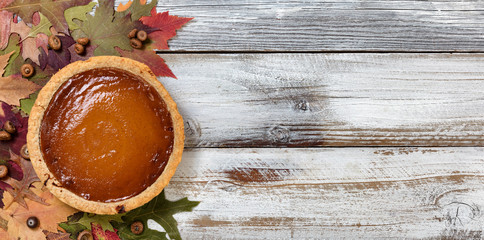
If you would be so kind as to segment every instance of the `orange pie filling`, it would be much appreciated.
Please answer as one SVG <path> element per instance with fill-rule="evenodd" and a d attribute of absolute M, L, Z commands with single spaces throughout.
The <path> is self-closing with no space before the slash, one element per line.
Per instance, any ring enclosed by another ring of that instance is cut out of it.
<path fill-rule="evenodd" d="M 136 75 L 117 68 L 99 68 L 86 71 L 75 75 L 61 85 L 51 100 L 42 118 L 40 133 L 40 144 L 43 157 L 50 171 L 64 188 L 85 199 L 100 202 L 116 202 L 135 196 L 154 183 L 163 171 L 173 150 L 174 136 L 172 119 L 165 103 L 155 88 Z"/>

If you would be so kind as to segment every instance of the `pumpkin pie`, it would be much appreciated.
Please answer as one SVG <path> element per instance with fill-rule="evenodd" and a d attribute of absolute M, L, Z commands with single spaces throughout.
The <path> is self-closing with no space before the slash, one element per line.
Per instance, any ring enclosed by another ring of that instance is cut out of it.
<path fill-rule="evenodd" d="M 47 188 L 62 201 L 73 207 L 83 211 L 99 214 L 113 214 L 125 212 L 143 205 L 159 194 L 173 176 L 182 156 L 184 141 L 183 121 L 172 98 L 148 67 L 140 62 L 125 58 L 110 56 L 102 56 L 72 63 L 56 73 L 41 91 L 31 111 L 27 138 L 30 157 L 34 168 L 38 176 Z"/>

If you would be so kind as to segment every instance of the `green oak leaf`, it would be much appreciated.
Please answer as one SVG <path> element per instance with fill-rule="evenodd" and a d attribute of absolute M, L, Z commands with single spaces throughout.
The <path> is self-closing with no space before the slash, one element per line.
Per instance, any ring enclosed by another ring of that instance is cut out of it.
<path fill-rule="evenodd" d="M 42 13 L 39 13 L 40 17 L 40 22 L 36 25 L 32 26 L 32 27 L 29 33 L 26 37 L 27 38 L 32 37 L 36 37 L 37 34 L 42 33 L 46 34 L 47 35 L 51 35 L 50 28 L 52 25 L 48 19 L 49 18 L 45 17 Z"/>
<path fill-rule="evenodd" d="M 36 100 L 39 93 L 39 91 L 36 92 L 31 94 L 30 94 L 29 98 L 23 99 L 20 100 L 20 105 L 19 109 L 26 113 L 30 115 L 30 112 Z"/>
<path fill-rule="evenodd" d="M 83 216 L 85 212 L 78 212 L 68 217 L 66 222 L 59 223 L 59 227 L 60 227 L 66 231 L 66 232 L 71 234 L 70 238 L 74 240 L 77 240 L 77 237 L 80 232 L 87 229 L 86 227 L 81 224 L 77 223 Z"/>
<path fill-rule="evenodd" d="M 66 231 L 66 232 L 71 234 L 70 237 L 71 239 L 76 240 L 79 233 L 87 229 L 86 227 L 81 224 L 77 223 L 67 223 L 63 222 L 65 223 L 60 223 L 59 226 L 60 227 Z"/>
<path fill-rule="evenodd" d="M 158 1 L 159 0 L 154 0 L 150 3 L 148 4 L 144 4 L 144 5 L 140 3 L 140 0 L 134 0 L 128 9 L 124 11 L 119 12 L 115 12 L 115 17 L 123 17 L 131 13 L 131 19 L 134 21 L 139 20 L 141 17 L 146 16 L 150 16 L 151 14 L 151 10 L 157 5 Z"/>
<path fill-rule="evenodd" d="M 190 201 L 186 198 L 181 199 L 173 202 L 166 199 L 164 191 L 148 203 L 141 207 L 133 210 L 127 213 L 122 218 L 124 222 L 113 223 L 113 226 L 118 230 L 118 234 L 121 239 L 166 239 L 165 233 L 163 233 L 147 228 L 147 220 L 152 219 L 162 226 L 167 232 L 171 239 L 181 239 L 178 229 L 176 220 L 173 215 L 180 212 L 189 212 L 200 203 L 195 201 Z M 136 221 L 141 221 L 145 227 L 143 232 L 139 235 L 134 235 L 130 229 L 131 224 Z"/>
<path fill-rule="evenodd" d="M 122 49 L 126 50 L 131 48 L 127 35 L 135 26 L 128 15 L 124 17 L 114 17 L 114 0 L 99 0 L 99 6 L 96 10 L 94 16 L 90 15 L 86 15 L 86 21 L 78 21 L 80 28 L 73 31 L 72 35 L 75 39 L 83 37 L 86 37 L 90 39 L 90 44 L 95 46 L 94 54 L 95 56 L 110 55 L 120 56 L 119 52 L 114 49 L 116 46 Z"/>
<path fill-rule="evenodd" d="M 102 229 L 107 230 L 114 232 L 113 226 L 112 226 L 111 222 L 122 222 L 124 221 L 120 218 L 125 215 L 123 214 L 109 215 L 101 215 L 84 213 L 83 217 L 82 218 L 78 220 L 78 223 L 86 227 L 87 229 L 92 230 L 91 227 L 91 223 L 93 222 L 97 223 L 101 225 Z"/>
<path fill-rule="evenodd" d="M 4 55 L 13 51 L 15 52 L 11 55 L 7 65 L 5 68 L 5 71 L 3 75 L 5 77 L 11 75 L 13 72 L 12 64 L 17 58 L 20 54 L 20 47 L 18 44 L 20 40 L 20 36 L 16 34 L 12 34 L 9 39 L 7 47 L 3 50 L 0 50 L 0 55 Z"/>
<path fill-rule="evenodd" d="M 68 25 L 69 29 L 72 31 L 79 28 L 79 25 L 72 20 L 77 19 L 85 22 L 87 19 L 86 13 L 87 14 L 92 11 L 93 7 L 96 6 L 96 2 L 92 2 L 88 4 L 81 6 L 77 6 L 69 8 L 64 11 L 64 15 Z"/>

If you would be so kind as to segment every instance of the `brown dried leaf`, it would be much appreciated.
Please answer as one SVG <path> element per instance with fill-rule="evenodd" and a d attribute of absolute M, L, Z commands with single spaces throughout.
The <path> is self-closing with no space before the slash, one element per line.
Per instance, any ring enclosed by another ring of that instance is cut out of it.
<path fill-rule="evenodd" d="M 0 56 L 0 76 L 2 76 L 4 72 L 4 69 L 7 65 L 11 55 L 15 52 L 13 51 L 11 52 Z"/>
<path fill-rule="evenodd" d="M 68 233 L 64 233 L 56 232 L 58 233 L 52 232 L 48 232 L 50 231 L 43 230 L 43 232 L 45 235 L 47 240 L 70 240 L 70 234 Z"/>
<path fill-rule="evenodd" d="M 19 100 L 24 98 L 28 98 L 30 94 L 31 94 L 41 88 L 40 86 L 34 83 L 22 78 L 17 75 L 13 75 L 6 77 L 0 77 L 0 100 L 10 105 L 19 106 L 20 104 Z"/>
<path fill-rule="evenodd" d="M 15 202 L 9 209 L 0 211 L 0 217 L 5 218 L 8 222 L 8 234 L 12 237 L 19 237 L 22 239 L 45 239 L 46 237 L 43 231 L 45 230 L 51 232 L 57 232 L 58 227 L 58 223 L 68 220 L 67 217 L 78 211 L 65 204 L 59 200 L 49 192 L 46 189 L 42 191 L 42 185 L 39 181 L 33 184 L 34 188 L 32 188 L 33 192 L 45 200 L 48 205 L 44 205 L 27 199 L 26 202 L 28 206 L 28 209 L 24 208 Z M 34 216 L 38 218 L 40 224 L 38 228 L 32 229 L 28 228 L 26 221 L 30 216 Z M 5 197 L 11 199 L 10 195 Z"/>

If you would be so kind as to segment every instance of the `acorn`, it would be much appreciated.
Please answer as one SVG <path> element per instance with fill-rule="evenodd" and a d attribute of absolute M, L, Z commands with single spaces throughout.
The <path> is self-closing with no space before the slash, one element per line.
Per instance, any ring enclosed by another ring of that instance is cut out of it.
<path fill-rule="evenodd" d="M 20 69 L 22 76 L 27 78 L 33 75 L 34 73 L 34 69 L 32 65 L 30 64 L 23 64 Z"/>
<path fill-rule="evenodd" d="M 131 232 L 136 235 L 138 235 L 142 233 L 144 229 L 143 223 L 140 221 L 136 221 L 131 224 Z"/>
<path fill-rule="evenodd" d="M 142 30 L 140 31 L 138 31 L 136 35 L 139 40 L 143 42 L 143 40 L 144 42 L 147 38 L 148 37 L 146 32 Z"/>
<path fill-rule="evenodd" d="M 80 232 L 77 238 L 77 240 L 93 240 L 93 236 L 91 232 L 89 230 L 85 230 L 81 232 Z"/>
<path fill-rule="evenodd" d="M 4 130 L 1 130 L 0 133 L 0 141 L 6 141 L 11 140 L 11 134 Z"/>
<path fill-rule="evenodd" d="M 138 49 L 142 48 L 143 46 L 142 42 L 139 40 L 135 38 L 131 38 L 133 39 L 130 39 L 130 44 L 133 48 Z"/>
<path fill-rule="evenodd" d="M 26 143 L 25 145 L 23 145 L 20 151 L 21 158 L 22 156 L 25 159 L 29 160 L 30 158 L 28 148 Z"/>
<path fill-rule="evenodd" d="M 59 50 L 60 49 L 62 44 L 59 38 L 60 37 L 54 36 L 56 35 L 51 35 L 48 40 L 48 44 L 51 48 L 55 50 Z"/>
<path fill-rule="evenodd" d="M 89 43 L 89 39 L 87 38 L 79 38 L 78 40 L 77 38 L 77 43 L 81 44 L 81 45 L 85 46 Z"/>
<path fill-rule="evenodd" d="M 3 165 L 0 165 L 0 178 L 2 178 L 6 177 L 8 173 L 8 169 L 7 166 Z"/>
<path fill-rule="evenodd" d="M 11 134 L 14 134 L 16 131 L 15 125 L 10 121 L 6 121 L 3 126 L 3 129 L 7 132 Z"/>
<path fill-rule="evenodd" d="M 137 33 L 137 29 L 135 29 L 131 30 L 128 34 L 128 38 L 135 38 Z"/>
<path fill-rule="evenodd" d="M 32 216 L 28 218 L 26 223 L 28 227 L 34 229 L 32 228 L 37 228 L 39 225 L 39 219 L 37 217 L 33 216 Z"/>
<path fill-rule="evenodd" d="M 84 46 L 79 43 L 76 43 L 74 47 L 75 52 L 79 55 L 80 55 L 84 54 L 85 50 Z"/>

